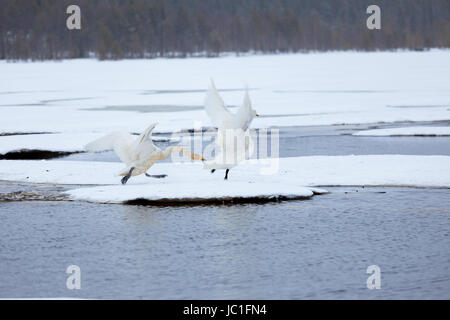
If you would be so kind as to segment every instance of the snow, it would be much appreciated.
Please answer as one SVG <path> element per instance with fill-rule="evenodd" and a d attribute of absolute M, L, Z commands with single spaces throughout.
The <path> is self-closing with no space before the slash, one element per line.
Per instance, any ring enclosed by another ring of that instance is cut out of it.
<path fill-rule="evenodd" d="M 352 135 L 356 136 L 450 136 L 450 126 L 443 127 L 433 126 L 428 127 L 426 126 L 417 126 L 413 127 L 394 128 L 382 129 L 378 129 L 358 131 Z"/>
<path fill-rule="evenodd" d="M 22 135 L 0 136 L 0 154 L 27 149 L 49 151 L 71 152 L 82 151 L 85 144 L 113 131 L 141 132 L 153 122 L 159 122 L 154 133 L 171 133 L 199 127 L 212 127 L 202 105 L 210 78 L 214 79 L 222 97 L 233 110 L 242 103 L 245 85 L 249 86 L 253 108 L 261 115 L 251 123 L 251 128 L 259 128 L 409 121 L 448 121 L 450 117 L 448 78 L 450 71 L 450 50 L 432 50 L 427 52 L 375 52 L 371 53 L 339 52 L 212 58 L 101 61 L 88 59 L 57 62 L 11 63 L 0 61 L 0 133 L 48 133 Z M 249 161 L 231 170 L 229 181 L 223 181 L 224 172 L 219 170 L 213 176 L 198 163 L 159 163 L 149 170 L 153 174 L 169 174 L 165 179 L 151 179 L 144 176 L 134 177 L 123 187 L 115 174 L 124 168 L 120 163 L 62 161 L 0 161 L 0 180 L 39 183 L 78 185 L 69 193 L 73 199 L 104 202 L 121 202 L 140 198 L 151 199 L 219 199 L 244 197 L 308 197 L 324 191 L 312 189 L 317 186 L 387 186 L 450 187 L 449 156 L 419 156 L 381 155 L 376 156 L 325 156 L 286 158 L 256 163 Z M 449 134 L 448 127 L 412 127 L 361 131 L 354 135 Z M 180 141 L 180 137 L 171 135 L 171 141 Z"/>
<path fill-rule="evenodd" d="M 122 203 L 128 201 L 144 199 L 152 201 L 159 200 L 184 201 L 195 202 L 206 202 L 209 200 L 220 200 L 253 199 L 261 200 L 266 199 L 278 198 L 291 199 L 308 198 L 314 195 L 312 190 L 306 187 L 276 183 L 264 182 L 260 183 L 250 182 L 235 181 L 231 183 L 221 180 L 197 183 L 193 182 L 181 183 L 176 183 L 176 190 L 173 184 L 159 184 L 153 185 L 149 184 L 144 186 L 132 185 L 125 188 L 117 186 L 107 186 L 75 189 L 67 192 L 73 200 L 82 200 L 91 202 L 110 203 Z"/>
<path fill-rule="evenodd" d="M 85 133 L 85 134 L 80 133 L 78 134 L 41 134 L 19 135 L 0 137 L 0 154 L 5 154 L 12 151 L 31 150 L 43 150 L 50 151 L 71 152 L 82 151 L 85 144 L 102 136 L 102 134 Z"/>
<path fill-rule="evenodd" d="M 53 134 L 30 134 L 22 135 L 0 136 L 0 155 L 15 151 L 32 150 L 63 152 L 79 152 L 84 151 L 84 147 L 86 144 L 103 136 L 105 133 L 64 133 L 60 134 L 57 133 Z M 167 141 L 167 138 L 153 137 L 153 141 Z"/>
<path fill-rule="evenodd" d="M 377 52 L 371 53 L 341 52 L 212 58 L 135 60 L 112 61 L 80 60 L 69 60 L 61 62 L 8 63 L 0 61 L 0 133 L 19 132 L 103 133 L 119 130 L 139 133 L 154 121 L 160 122 L 155 132 L 170 132 L 194 128 L 196 121 L 204 126 L 211 126 L 202 105 L 210 77 L 214 79 L 223 98 L 229 105 L 238 106 L 242 103 L 245 85 L 249 85 L 253 106 L 261 116 L 252 123 L 253 128 L 276 126 L 325 125 L 347 123 L 373 123 L 380 122 L 450 120 L 448 77 L 450 73 L 450 50 L 434 50 L 426 52 Z M 117 107 L 121 111 L 104 111 L 106 107 Z M 144 108 L 158 112 L 137 112 Z M 172 110 L 169 106 L 175 106 L 183 111 Z"/>
<path fill-rule="evenodd" d="M 210 199 L 292 197 L 310 197 L 315 192 L 322 192 L 309 187 L 334 186 L 402 186 L 450 188 L 450 156 L 375 155 L 363 155 L 361 156 L 320 156 L 284 158 L 261 161 L 249 160 L 230 171 L 228 182 L 223 180 L 224 170 L 219 170 L 212 174 L 203 169 L 202 163 L 159 163 L 150 169 L 150 174 L 168 174 L 168 178 L 160 179 L 149 178 L 143 175 L 131 178 L 127 185 L 120 185 L 120 178 L 114 175 L 122 169 L 122 164 L 118 163 L 63 161 L 0 161 L 0 180 L 53 184 L 86 185 L 69 191 L 71 199 L 107 203 L 116 203 L 143 198 L 150 200 L 171 199 L 175 200 L 184 199 Z"/>

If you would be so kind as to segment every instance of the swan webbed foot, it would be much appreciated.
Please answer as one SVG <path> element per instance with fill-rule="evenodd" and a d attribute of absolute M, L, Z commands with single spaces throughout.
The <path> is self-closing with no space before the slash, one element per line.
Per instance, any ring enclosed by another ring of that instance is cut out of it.
<path fill-rule="evenodd" d="M 216 170 L 217 169 L 212 169 L 211 172 L 212 175 Z"/>
<path fill-rule="evenodd" d="M 125 176 L 121 179 L 121 183 L 124 185 L 125 185 L 131 176 L 133 171 L 135 168 L 136 167 L 132 167 L 126 176 Z"/>
<path fill-rule="evenodd" d="M 152 178 L 158 178 L 156 179 L 165 178 L 168 176 L 166 174 L 156 175 L 151 175 L 147 173 L 145 173 L 145 176 Z"/>
<path fill-rule="evenodd" d="M 224 180 L 228 180 L 228 174 L 230 170 L 228 169 L 226 169 L 226 171 L 225 175 Z"/>

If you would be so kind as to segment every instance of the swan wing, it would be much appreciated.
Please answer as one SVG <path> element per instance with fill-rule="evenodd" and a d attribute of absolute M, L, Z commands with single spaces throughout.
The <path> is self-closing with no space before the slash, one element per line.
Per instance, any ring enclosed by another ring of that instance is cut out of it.
<path fill-rule="evenodd" d="M 89 143 L 85 146 L 85 150 L 89 152 L 98 152 L 110 150 L 114 150 L 120 160 L 126 163 L 129 163 L 131 156 L 130 149 L 134 141 L 133 136 L 127 132 L 113 132 Z"/>
<path fill-rule="evenodd" d="M 219 127 L 225 127 L 232 122 L 233 117 L 229 110 L 226 107 L 215 86 L 212 80 L 209 88 L 204 102 L 205 110 L 211 121 L 214 126 Z"/>
<path fill-rule="evenodd" d="M 123 143 L 126 141 L 131 143 L 135 139 L 127 132 L 113 132 L 89 143 L 84 147 L 85 151 L 92 152 L 98 152 L 110 150 L 114 149 L 117 141 L 121 141 Z"/>
<path fill-rule="evenodd" d="M 152 140 L 152 132 L 158 123 L 154 123 L 150 125 L 145 131 L 141 133 L 138 139 L 139 143 L 144 143 L 145 141 L 149 141 L 153 143 Z"/>
<path fill-rule="evenodd" d="M 248 90 L 248 87 L 246 87 L 243 103 L 241 107 L 242 108 L 244 108 L 246 110 L 251 110 L 252 105 L 251 102 Z"/>
<path fill-rule="evenodd" d="M 156 147 L 153 142 L 152 137 L 152 132 L 156 126 L 157 124 L 158 123 L 153 123 L 143 132 L 141 134 L 136 141 L 137 145 L 135 145 L 136 154 L 140 160 L 146 159 L 152 156 L 155 152 L 159 151 L 159 148 Z"/>
<path fill-rule="evenodd" d="M 247 130 L 254 116 L 253 115 L 252 107 L 251 102 L 248 91 L 248 88 L 246 88 L 244 97 L 243 102 L 241 106 L 238 110 L 235 116 L 234 122 L 234 126 L 235 128 L 239 128 L 245 131 Z"/>

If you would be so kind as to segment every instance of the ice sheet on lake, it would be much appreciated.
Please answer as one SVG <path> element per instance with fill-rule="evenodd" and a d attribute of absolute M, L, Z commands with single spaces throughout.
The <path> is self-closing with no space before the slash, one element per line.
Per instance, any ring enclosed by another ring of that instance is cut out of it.
<path fill-rule="evenodd" d="M 359 136 L 450 136 L 450 126 L 443 127 L 433 126 L 417 126 L 413 127 L 393 128 L 381 129 L 377 129 L 358 131 L 352 135 Z"/>
<path fill-rule="evenodd" d="M 204 110 L 190 110 L 175 112 L 168 107 L 167 112 L 144 113 L 137 112 L 138 107 L 159 106 L 177 106 L 178 111 L 184 107 L 201 106 L 210 77 L 214 78 L 225 101 L 235 107 L 242 103 L 243 89 L 248 83 L 253 106 L 261 116 L 252 123 L 253 128 L 276 126 L 325 125 L 347 123 L 367 123 L 405 121 L 429 121 L 450 119 L 448 79 L 450 72 L 450 50 L 434 50 L 426 52 L 375 52 L 371 53 L 341 52 L 213 58 L 181 59 L 127 60 L 120 61 L 72 60 L 59 62 L 9 63 L 0 60 L 0 132 L 109 132 L 117 130 L 140 132 L 153 122 L 160 122 L 154 132 L 170 132 L 193 128 L 197 120 L 204 126 L 211 126 Z M 130 111 L 107 111 L 91 110 L 113 106 L 125 110 L 129 107 Z"/>
<path fill-rule="evenodd" d="M 150 174 L 169 174 L 166 179 L 155 179 L 144 176 L 132 177 L 126 186 L 120 185 L 120 177 L 114 176 L 123 168 L 121 163 L 61 161 L 0 161 L 0 180 L 57 184 L 86 185 L 102 185 L 100 186 L 78 188 L 68 192 L 73 199 L 103 202 L 121 202 L 142 198 L 151 200 L 162 199 L 194 199 L 264 197 L 286 197 L 311 196 L 315 190 L 307 187 L 320 186 L 389 186 L 450 187 L 450 156 L 369 155 L 365 156 L 318 156 L 285 158 L 279 159 L 279 169 L 272 175 L 261 175 L 261 168 L 277 168 L 277 160 L 273 159 L 264 163 L 255 164 L 249 161 L 231 170 L 228 181 L 223 180 L 223 170 L 219 170 L 212 174 L 203 169 L 202 163 L 159 163 L 150 169 Z"/>

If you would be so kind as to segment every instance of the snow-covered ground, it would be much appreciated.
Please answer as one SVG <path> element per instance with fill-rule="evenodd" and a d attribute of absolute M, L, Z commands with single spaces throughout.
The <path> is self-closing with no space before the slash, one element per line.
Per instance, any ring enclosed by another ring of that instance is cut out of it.
<path fill-rule="evenodd" d="M 0 180 L 54 184 L 81 185 L 102 185 L 100 186 L 78 188 L 67 192 L 73 199 L 109 203 L 119 203 L 125 201 L 139 199 L 157 200 L 164 199 L 228 199 L 233 198 L 308 197 L 320 191 L 308 188 L 317 186 L 387 186 L 450 187 L 450 156 L 367 155 L 369 156 L 326 156 L 294 157 L 256 163 L 251 160 L 231 170 L 228 181 L 223 181 L 223 170 L 212 174 L 203 169 L 202 163 L 160 163 L 151 168 L 150 174 L 168 174 L 168 178 L 160 179 L 149 178 L 144 176 L 132 177 L 126 186 L 120 184 L 120 178 L 114 175 L 123 168 L 121 163 L 114 163 L 75 161 L 0 161 Z M 262 174 L 261 168 L 279 168 L 273 175 Z"/>
<path fill-rule="evenodd" d="M 171 132 L 195 127 L 197 121 L 204 126 L 211 126 L 201 106 L 210 77 L 214 78 L 225 100 L 232 106 L 241 105 L 244 86 L 249 84 L 254 107 L 262 116 L 254 121 L 252 126 L 257 127 L 410 121 L 450 120 L 450 92 L 448 88 L 448 76 L 450 72 L 450 50 L 433 50 L 428 52 L 388 52 L 366 53 L 347 52 L 211 58 L 136 60 L 113 61 L 77 60 L 59 62 L 11 63 L 0 61 L 0 133 L 23 132 L 102 133 L 118 130 L 140 132 L 155 120 L 160 123 L 154 132 Z"/>
<path fill-rule="evenodd" d="M 352 134 L 358 136 L 450 136 L 450 126 L 445 127 L 429 126 L 431 127 L 421 126 L 416 126 L 414 127 L 393 128 L 381 129 L 377 129 L 359 131 Z"/>

